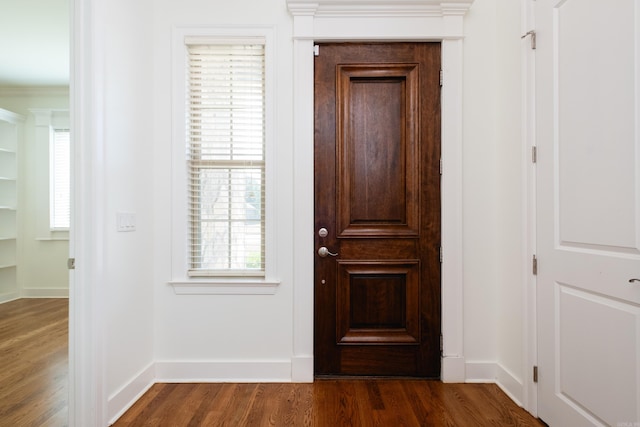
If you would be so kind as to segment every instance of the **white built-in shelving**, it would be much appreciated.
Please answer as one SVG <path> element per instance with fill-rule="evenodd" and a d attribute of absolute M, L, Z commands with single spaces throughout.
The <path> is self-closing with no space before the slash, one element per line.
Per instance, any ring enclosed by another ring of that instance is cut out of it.
<path fill-rule="evenodd" d="M 18 201 L 17 181 L 18 177 L 18 146 L 21 135 L 21 125 L 24 120 L 22 116 L 0 108 L 0 300 L 4 294 L 15 292 L 17 288 L 16 278 L 17 240 L 17 220 L 16 216 Z"/>

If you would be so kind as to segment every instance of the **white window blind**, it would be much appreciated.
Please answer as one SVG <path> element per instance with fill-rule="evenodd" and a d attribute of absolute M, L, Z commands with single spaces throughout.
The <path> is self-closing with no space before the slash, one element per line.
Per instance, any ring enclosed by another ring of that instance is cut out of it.
<path fill-rule="evenodd" d="M 264 43 L 241 43 L 209 44 L 200 42 L 187 45 L 188 58 L 187 145 L 188 214 L 188 275 L 193 276 L 264 276 L 265 268 L 265 53 Z"/>
<path fill-rule="evenodd" d="M 66 129 L 54 129 L 51 142 L 50 157 L 50 226 L 51 230 L 68 230 L 70 225 L 70 131 Z"/>

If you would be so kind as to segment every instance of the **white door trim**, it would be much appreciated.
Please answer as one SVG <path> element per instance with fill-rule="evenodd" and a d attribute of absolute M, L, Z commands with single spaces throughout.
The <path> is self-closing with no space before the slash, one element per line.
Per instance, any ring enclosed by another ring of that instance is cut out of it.
<path fill-rule="evenodd" d="M 537 385 L 533 380 L 533 367 L 537 365 L 537 328 L 536 305 L 536 277 L 533 273 L 532 266 L 533 257 L 536 252 L 536 169 L 533 160 L 533 148 L 536 144 L 535 97 L 535 51 L 531 47 L 531 38 L 526 36 L 522 39 L 521 56 L 522 90 L 522 184 L 522 222 L 523 226 L 522 247 L 523 260 L 522 264 L 523 278 L 522 307 L 524 308 L 523 325 L 523 352 L 523 390 L 522 403 L 525 409 L 537 417 Z M 535 0 L 521 0 L 521 31 L 523 35 L 531 30 L 535 30 Z"/>
<path fill-rule="evenodd" d="M 104 178 L 102 118 L 104 114 L 102 103 L 102 86 L 103 74 L 100 62 L 104 56 L 100 38 L 103 33 L 98 0 L 70 0 L 71 61 L 70 100 L 71 133 L 73 142 L 72 165 L 72 224 L 70 232 L 70 257 L 76 258 L 76 269 L 70 271 L 69 311 L 69 426 L 107 426 L 106 411 L 105 352 L 103 280 L 104 216 L 103 188 Z"/>
<path fill-rule="evenodd" d="M 443 253 L 442 276 L 442 331 L 443 337 L 442 380 L 446 382 L 463 382 L 465 378 L 463 337 L 462 161 L 462 114 L 463 18 L 474 0 L 434 0 L 368 1 L 350 0 L 338 2 L 327 0 L 288 0 L 287 5 L 294 19 L 293 33 L 294 49 L 294 208 L 296 213 L 294 225 L 294 331 L 292 374 L 292 381 L 313 381 L 313 310 L 314 258 L 313 241 L 314 211 L 313 184 L 314 102 L 313 95 L 314 83 L 313 62 L 314 42 L 367 40 L 372 41 L 441 41 L 444 82 L 442 93 L 442 158 L 443 162 L 442 193 L 442 239 Z"/>

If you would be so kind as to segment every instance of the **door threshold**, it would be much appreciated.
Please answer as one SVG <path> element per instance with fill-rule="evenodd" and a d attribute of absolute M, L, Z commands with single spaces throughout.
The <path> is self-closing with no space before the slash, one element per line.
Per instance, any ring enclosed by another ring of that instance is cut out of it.
<path fill-rule="evenodd" d="M 416 381 L 414 380 L 433 381 L 441 381 L 441 378 L 418 377 L 414 376 L 387 376 L 365 375 L 348 375 L 326 374 L 314 374 L 314 380 L 362 380 L 368 381 L 375 380 L 409 380 Z"/>

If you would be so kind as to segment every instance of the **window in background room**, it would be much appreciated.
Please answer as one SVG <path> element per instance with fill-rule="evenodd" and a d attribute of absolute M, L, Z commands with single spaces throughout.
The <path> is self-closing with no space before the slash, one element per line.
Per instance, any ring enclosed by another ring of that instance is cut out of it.
<path fill-rule="evenodd" d="M 235 41 L 228 43 L 223 41 L 209 42 L 187 40 L 188 67 L 187 82 L 187 136 L 188 234 L 188 276 L 210 276 L 233 277 L 256 276 L 265 277 L 265 44 L 252 39 L 247 43 Z"/>
<path fill-rule="evenodd" d="M 70 131 L 67 129 L 54 129 L 51 140 L 50 151 L 50 228 L 52 231 L 61 230 L 68 230 L 70 223 Z"/>

